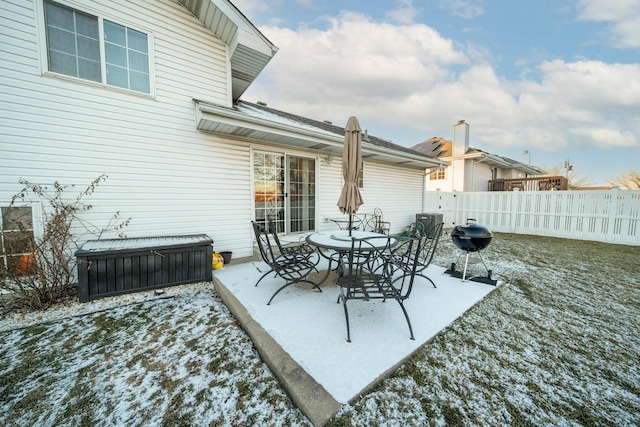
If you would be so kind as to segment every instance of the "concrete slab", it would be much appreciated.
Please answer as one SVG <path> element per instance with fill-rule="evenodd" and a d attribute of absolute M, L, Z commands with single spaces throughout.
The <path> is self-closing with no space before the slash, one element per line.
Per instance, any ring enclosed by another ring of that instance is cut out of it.
<path fill-rule="evenodd" d="M 214 271 L 214 283 L 223 300 L 251 338 L 263 359 L 274 373 L 294 402 L 315 426 L 323 426 L 336 414 L 343 404 L 354 401 L 392 373 L 439 332 L 495 288 L 485 284 L 463 281 L 443 274 L 445 268 L 430 266 L 428 271 L 438 288 L 434 288 L 425 280 L 418 283 L 406 305 L 413 325 L 416 341 L 410 340 L 406 322 L 398 305 L 374 301 L 367 302 L 355 301 L 349 306 L 351 322 L 352 343 L 346 343 L 346 329 L 342 304 L 336 304 L 338 292 L 333 276 L 324 284 L 322 294 L 307 285 L 290 286 L 280 293 L 268 307 L 266 303 L 273 293 L 282 283 L 281 279 L 265 278 L 257 288 L 255 284 L 267 267 L 264 263 L 246 259 L 234 261 L 222 270 Z"/>

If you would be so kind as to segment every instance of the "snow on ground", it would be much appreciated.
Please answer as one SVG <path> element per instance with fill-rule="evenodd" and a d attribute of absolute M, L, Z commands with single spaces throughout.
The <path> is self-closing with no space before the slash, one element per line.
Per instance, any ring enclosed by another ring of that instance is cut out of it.
<path fill-rule="evenodd" d="M 435 289 L 425 278 L 417 277 L 410 297 L 405 303 L 416 339 L 411 341 L 408 327 L 401 309 L 395 301 L 351 301 L 349 305 L 352 343 L 346 342 L 346 326 L 343 305 L 336 303 L 340 290 L 332 283 L 325 284 L 321 293 L 315 291 L 308 285 L 291 286 L 279 293 L 270 305 L 265 304 L 281 285 L 281 279 L 269 276 L 263 280 L 258 287 L 253 286 L 268 268 L 263 262 L 257 262 L 240 265 L 231 265 L 215 272 L 216 276 L 234 295 L 253 317 L 280 345 L 295 360 L 340 403 L 347 403 L 381 375 L 416 350 L 496 287 L 490 285 L 457 279 L 444 274 L 444 267 L 430 266 L 426 273 L 437 284 Z M 319 267 L 320 272 L 327 269 L 327 260 L 323 259 Z"/>
<path fill-rule="evenodd" d="M 344 405 L 334 425 L 561 425 L 640 425 L 640 337 L 638 331 L 640 260 L 640 248 L 528 236 L 499 235 L 484 254 L 501 285 L 419 351 L 397 373 L 351 405 Z M 261 362 L 249 339 L 222 303 L 210 283 L 167 288 L 165 294 L 157 296 L 153 292 L 106 299 L 86 304 L 72 304 L 42 313 L 0 318 L 0 425 L 207 425 L 310 425 L 307 419 L 290 401 L 265 364 Z M 434 264 L 447 267 L 457 251 L 444 238 Z M 393 333 L 403 337 L 407 325 L 400 323 Z M 344 340 L 344 324 L 335 327 L 338 339 Z M 353 338 L 356 344 L 368 333 L 359 329 Z M 284 305 L 286 298 L 274 300 L 272 308 Z"/>

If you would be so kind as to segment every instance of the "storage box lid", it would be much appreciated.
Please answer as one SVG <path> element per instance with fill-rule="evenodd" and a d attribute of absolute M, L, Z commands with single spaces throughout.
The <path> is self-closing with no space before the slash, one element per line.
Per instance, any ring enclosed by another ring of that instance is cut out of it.
<path fill-rule="evenodd" d="M 207 234 L 199 234 L 197 235 L 165 236 L 113 239 L 91 240 L 84 243 L 78 250 L 75 255 L 78 256 L 101 252 L 107 252 L 128 251 L 146 249 L 158 249 L 187 246 L 212 244 L 213 240 Z"/>

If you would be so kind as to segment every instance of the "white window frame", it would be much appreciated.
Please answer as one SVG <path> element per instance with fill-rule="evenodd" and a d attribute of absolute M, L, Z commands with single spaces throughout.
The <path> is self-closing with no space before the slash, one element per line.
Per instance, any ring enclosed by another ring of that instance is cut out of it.
<path fill-rule="evenodd" d="M 14 203 L 14 207 L 23 208 L 30 208 L 32 227 L 30 230 L 33 236 L 36 241 L 43 235 L 41 203 Z M 7 254 L 0 255 L 0 263 L 3 267 L 7 267 Z M 0 208 L 7 208 L 11 206 L 11 202 L 0 202 Z M 2 216 L 0 211 L 0 229 L 2 229 Z M 11 254 L 15 256 L 22 255 L 28 255 L 23 253 Z M 0 244 L 4 244 L 4 242 L 0 242 Z M 4 229 L 1 233 L 4 234 Z M 1 234 L 0 238 L 2 238 Z"/>
<path fill-rule="evenodd" d="M 445 168 L 442 168 L 430 173 L 430 181 L 437 181 L 444 180 L 446 179 L 446 175 Z"/>
<path fill-rule="evenodd" d="M 65 0 L 50 0 L 53 2 L 77 11 L 94 16 L 98 19 L 101 69 L 101 82 L 96 82 L 89 80 L 55 72 L 49 70 L 47 38 L 47 24 L 45 18 L 45 0 L 39 0 L 35 2 L 40 56 L 40 75 L 53 77 L 82 84 L 144 97 L 150 97 L 155 99 L 156 93 L 154 43 L 154 35 L 151 31 L 125 21 L 108 16 L 103 12 L 91 8 L 88 4 Z M 147 35 L 148 54 L 149 66 L 149 93 L 142 92 L 117 86 L 107 84 L 106 73 L 105 46 L 104 29 L 104 20 L 112 22 L 140 32 Z"/>

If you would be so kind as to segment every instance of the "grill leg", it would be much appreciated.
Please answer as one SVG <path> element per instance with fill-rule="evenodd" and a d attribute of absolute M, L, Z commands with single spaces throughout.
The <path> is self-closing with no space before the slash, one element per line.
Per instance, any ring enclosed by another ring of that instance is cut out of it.
<path fill-rule="evenodd" d="M 491 278 L 491 270 L 489 270 L 480 251 L 478 251 L 478 254 L 484 266 L 486 271 L 487 271 L 488 277 L 490 280 Z"/>
<path fill-rule="evenodd" d="M 469 256 L 469 252 L 467 250 L 466 253 L 464 268 L 462 278 L 463 283 L 465 280 L 466 282 L 466 274 L 468 263 Z"/>

